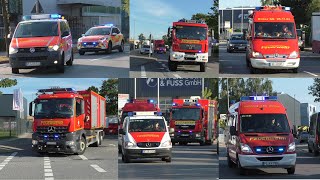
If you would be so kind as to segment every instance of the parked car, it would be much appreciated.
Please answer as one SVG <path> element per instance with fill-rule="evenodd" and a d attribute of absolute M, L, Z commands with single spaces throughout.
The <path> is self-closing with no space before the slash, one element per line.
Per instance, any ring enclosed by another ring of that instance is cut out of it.
<path fill-rule="evenodd" d="M 153 52 L 152 48 L 150 48 L 150 45 L 143 45 L 141 49 L 140 50 L 140 54 L 149 54 L 149 52 L 152 56 Z"/>
<path fill-rule="evenodd" d="M 109 134 L 116 135 L 118 134 L 118 117 L 116 116 L 109 116 L 111 117 L 107 117 L 106 120 L 106 128 L 104 129 L 105 133 L 105 134 Z"/>

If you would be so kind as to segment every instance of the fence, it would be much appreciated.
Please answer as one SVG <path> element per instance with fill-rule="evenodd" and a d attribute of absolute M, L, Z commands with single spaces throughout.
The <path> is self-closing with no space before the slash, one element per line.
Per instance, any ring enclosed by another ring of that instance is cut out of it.
<path fill-rule="evenodd" d="M 0 117 L 0 138 L 15 137 L 16 137 L 25 133 L 30 132 L 31 132 L 32 128 L 32 122 L 28 120 L 22 119 L 17 119 L 14 117 Z"/>

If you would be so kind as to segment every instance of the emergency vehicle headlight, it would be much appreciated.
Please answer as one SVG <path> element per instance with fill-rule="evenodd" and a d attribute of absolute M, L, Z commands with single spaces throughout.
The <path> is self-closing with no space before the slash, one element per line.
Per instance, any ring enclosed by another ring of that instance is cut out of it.
<path fill-rule="evenodd" d="M 200 133 L 196 133 L 195 136 L 196 137 L 201 137 L 201 134 Z"/>
<path fill-rule="evenodd" d="M 295 51 L 293 51 L 289 56 L 289 58 L 296 58 L 300 55 Z"/>
<path fill-rule="evenodd" d="M 10 47 L 9 50 L 9 54 L 14 54 L 18 52 L 18 49 L 16 48 Z"/>
<path fill-rule="evenodd" d="M 32 140 L 32 145 L 37 145 L 38 143 L 38 141 L 36 140 Z"/>
<path fill-rule="evenodd" d="M 48 49 L 50 51 L 58 51 L 60 47 L 58 46 L 60 45 L 56 45 L 52 46 L 49 46 Z"/>
<path fill-rule="evenodd" d="M 290 11 L 292 9 L 289 7 L 285 7 L 285 9 L 284 7 L 285 11 Z"/>
<path fill-rule="evenodd" d="M 81 43 L 82 42 L 82 38 L 79 38 L 78 41 L 78 43 Z"/>
<path fill-rule="evenodd" d="M 166 141 L 161 144 L 161 147 L 172 147 L 172 144 L 170 140 Z"/>
<path fill-rule="evenodd" d="M 240 143 L 241 149 L 242 152 L 247 153 L 252 153 L 252 151 L 250 147 L 246 144 Z"/>
<path fill-rule="evenodd" d="M 252 52 L 252 56 L 256 58 L 263 58 L 263 55 L 261 53 L 257 52 Z"/>
<path fill-rule="evenodd" d="M 230 44 L 230 46 L 233 46 L 233 44 Z"/>
<path fill-rule="evenodd" d="M 72 145 L 75 145 L 75 142 L 73 141 L 66 141 L 66 145 L 70 145 L 68 146 Z"/>
<path fill-rule="evenodd" d="M 295 142 L 293 142 L 289 144 L 288 149 L 287 151 L 290 152 L 294 152 L 295 150 Z"/>
<path fill-rule="evenodd" d="M 130 141 L 126 142 L 125 143 L 125 148 L 135 147 L 136 145 L 132 142 L 128 142 Z"/>

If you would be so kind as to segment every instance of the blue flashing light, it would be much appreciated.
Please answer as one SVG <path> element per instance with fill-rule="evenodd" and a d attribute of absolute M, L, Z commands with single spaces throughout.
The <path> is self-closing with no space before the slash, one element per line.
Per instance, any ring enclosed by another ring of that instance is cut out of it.
<path fill-rule="evenodd" d="M 50 17 L 52 19 L 57 19 L 61 18 L 61 15 L 57 14 L 51 14 Z"/>
<path fill-rule="evenodd" d="M 172 106 L 177 106 L 177 103 L 173 103 Z"/>
<path fill-rule="evenodd" d="M 128 116 L 133 116 L 133 112 L 128 112 Z"/>
<path fill-rule="evenodd" d="M 191 129 L 189 132 L 190 133 L 192 133 Z"/>
<path fill-rule="evenodd" d="M 133 103 L 133 99 L 128 99 L 127 102 L 129 103 Z"/>
<path fill-rule="evenodd" d="M 257 152 L 261 152 L 262 151 L 261 148 L 257 148 L 256 151 Z"/>
<path fill-rule="evenodd" d="M 60 136 L 58 135 L 54 135 L 55 138 L 58 138 Z"/>
<path fill-rule="evenodd" d="M 102 26 L 114 26 L 114 24 L 105 24 Z"/>
<path fill-rule="evenodd" d="M 179 133 L 181 133 L 180 129 L 178 132 Z"/>
<path fill-rule="evenodd" d="M 48 138 L 48 135 L 44 135 L 44 138 Z"/>
<path fill-rule="evenodd" d="M 147 102 L 150 103 L 154 103 L 154 100 L 152 99 L 148 99 Z"/>
<path fill-rule="evenodd" d="M 27 20 L 31 20 L 31 15 L 25 15 L 24 17 L 23 15 L 23 20 L 26 21 Z"/>
<path fill-rule="evenodd" d="M 162 112 L 158 112 L 157 114 L 158 116 L 162 116 Z"/>
<path fill-rule="evenodd" d="M 279 152 L 283 152 L 284 150 L 284 148 L 279 148 L 279 150 L 278 148 Z"/>
<path fill-rule="evenodd" d="M 201 104 L 197 103 L 196 106 L 201 106 Z"/>
<path fill-rule="evenodd" d="M 257 7 L 254 9 L 258 11 L 264 8 L 260 6 L 261 7 Z"/>
<path fill-rule="evenodd" d="M 95 43 L 97 42 L 93 42 L 93 45 L 97 44 Z"/>
<path fill-rule="evenodd" d="M 290 11 L 292 9 L 289 7 L 285 7 L 284 10 L 286 11 Z"/>
<path fill-rule="evenodd" d="M 201 49 L 200 51 L 199 49 L 198 53 L 202 53 Z"/>
<path fill-rule="evenodd" d="M 86 43 L 85 41 L 84 45 L 88 44 Z"/>
<path fill-rule="evenodd" d="M 240 101 L 251 100 L 261 101 L 266 100 L 277 100 L 277 96 L 243 96 L 245 97 L 242 97 L 241 96 Z"/>

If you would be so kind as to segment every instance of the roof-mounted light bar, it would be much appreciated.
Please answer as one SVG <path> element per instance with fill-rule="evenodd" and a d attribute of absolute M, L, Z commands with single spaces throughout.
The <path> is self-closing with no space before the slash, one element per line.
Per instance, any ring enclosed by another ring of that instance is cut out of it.
<path fill-rule="evenodd" d="M 243 96 L 245 97 L 241 97 L 240 100 L 241 101 L 258 101 L 273 100 L 277 100 L 277 96 Z"/>
<path fill-rule="evenodd" d="M 57 87 L 53 87 L 49 89 L 40 89 L 39 88 L 38 93 L 47 93 L 62 92 L 75 92 L 77 91 L 73 88 L 63 88 Z"/>
<path fill-rule="evenodd" d="M 135 116 L 162 116 L 162 112 L 152 111 L 139 111 L 137 112 L 128 112 L 128 116 L 132 116 L 130 117 Z"/>
<path fill-rule="evenodd" d="M 25 21 L 30 20 L 34 20 L 49 19 L 62 19 L 60 18 L 64 19 L 63 18 L 60 14 L 38 14 L 36 15 L 27 15 L 23 16 L 23 20 Z"/>

